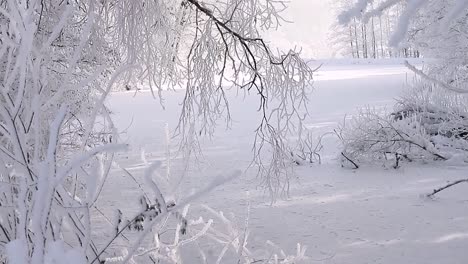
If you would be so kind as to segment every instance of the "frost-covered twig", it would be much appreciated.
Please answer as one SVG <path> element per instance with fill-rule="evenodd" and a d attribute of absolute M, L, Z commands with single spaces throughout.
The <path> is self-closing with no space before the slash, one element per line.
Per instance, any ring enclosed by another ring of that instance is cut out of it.
<path fill-rule="evenodd" d="M 412 65 L 407 61 L 405 61 L 405 66 L 419 76 L 435 84 L 439 85 L 439 86 L 448 90 L 454 92 L 462 94 L 467 94 L 468 92 L 468 90 L 455 87 L 454 87 L 435 78 L 431 77 L 426 74 L 421 70 L 417 69 L 414 65 Z"/>

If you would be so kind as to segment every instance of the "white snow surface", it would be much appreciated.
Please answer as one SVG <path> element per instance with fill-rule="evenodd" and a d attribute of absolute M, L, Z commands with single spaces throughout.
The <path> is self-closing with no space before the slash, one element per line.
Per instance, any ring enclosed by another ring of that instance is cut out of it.
<path fill-rule="evenodd" d="M 459 185 L 439 194 L 436 199 L 423 198 L 425 194 L 449 181 L 466 177 L 467 168 L 442 163 L 422 164 L 404 164 L 402 168 L 396 169 L 367 165 L 358 170 L 341 169 L 338 157 L 339 141 L 332 136 L 326 136 L 324 140 L 323 164 L 303 165 L 296 168 L 296 177 L 292 182 L 290 196 L 271 206 L 269 198 L 258 185 L 259 180 L 255 178 L 255 170 L 246 170 L 242 176 L 224 184 L 201 198 L 199 202 L 226 213 L 232 213 L 241 225 L 246 214 L 246 205 L 249 198 L 251 206 L 249 227 L 251 231 L 250 248 L 258 248 L 265 245 L 265 241 L 270 240 L 289 252 L 294 252 L 297 242 L 308 247 L 307 253 L 311 263 L 359 264 L 364 263 L 393 264 L 397 263 L 452 264 L 464 263 L 468 257 L 468 205 L 467 186 Z M 358 108 L 367 106 L 384 109 L 391 109 L 395 99 L 412 79 L 412 74 L 400 63 L 383 63 L 362 65 L 326 62 L 317 73 L 313 91 L 309 96 L 309 115 L 306 124 L 316 136 L 331 131 L 345 118 L 352 116 Z M 118 163 L 132 173 L 142 184 L 147 164 L 160 159 L 165 167 L 165 128 L 166 122 L 171 130 L 176 127 L 184 90 L 164 92 L 165 111 L 148 91 L 113 93 L 108 103 L 119 129 L 126 132 L 122 135 L 123 143 L 130 143 L 131 150 L 118 157 Z M 235 170 L 247 168 L 252 158 L 251 150 L 255 127 L 260 117 L 256 111 L 258 99 L 254 94 L 246 95 L 230 91 L 233 123 L 228 131 L 221 121 L 218 131 L 212 138 L 202 138 L 203 155 L 198 166 L 192 166 L 182 185 L 181 199 L 207 186 L 216 175 L 230 175 Z M 105 214 L 112 216 L 117 207 L 127 214 L 137 212 L 139 188 L 135 182 L 118 169 L 114 169 L 97 204 Z M 111 227 L 102 218 L 95 218 L 94 223 L 95 232 L 104 238 L 110 234 Z M 175 176 L 182 172 L 182 160 L 176 159 L 171 162 L 171 174 Z M 196 218 L 203 208 L 194 206 L 190 213 Z M 198 254 L 187 256 L 193 259 L 185 263 L 199 263 Z M 165 195 L 169 190 L 161 180 L 162 191 Z M 176 151 L 176 142 L 172 142 L 172 154 Z M 165 169 L 161 168 L 160 174 L 164 174 Z M 216 257 L 214 248 L 211 253 Z"/>

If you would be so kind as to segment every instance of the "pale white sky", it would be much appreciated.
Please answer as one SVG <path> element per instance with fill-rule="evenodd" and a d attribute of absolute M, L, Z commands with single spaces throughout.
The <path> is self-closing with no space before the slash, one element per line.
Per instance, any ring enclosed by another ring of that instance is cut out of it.
<path fill-rule="evenodd" d="M 284 18 L 295 22 L 284 24 L 277 32 L 270 32 L 267 38 L 272 40 L 272 45 L 282 49 L 288 49 L 295 46 L 303 47 L 303 56 L 309 58 L 323 58 L 330 57 L 333 51 L 328 48 L 327 40 L 329 29 L 335 18 L 332 13 L 331 9 L 329 5 L 329 0 L 290 0 L 289 8 L 284 15 Z"/>

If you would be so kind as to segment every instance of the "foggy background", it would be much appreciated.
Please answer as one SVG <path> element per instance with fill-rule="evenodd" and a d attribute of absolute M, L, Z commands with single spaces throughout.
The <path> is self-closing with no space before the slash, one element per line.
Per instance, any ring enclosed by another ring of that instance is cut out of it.
<path fill-rule="evenodd" d="M 285 23 L 276 31 L 267 33 L 266 38 L 270 40 L 272 46 L 285 50 L 295 46 L 302 47 L 302 54 L 304 58 L 312 58 L 316 59 L 333 57 L 333 52 L 330 48 L 327 41 L 331 24 L 336 20 L 331 10 L 329 0 L 291 0 L 288 10 L 282 16 L 289 21 L 294 21 L 291 23 Z"/>

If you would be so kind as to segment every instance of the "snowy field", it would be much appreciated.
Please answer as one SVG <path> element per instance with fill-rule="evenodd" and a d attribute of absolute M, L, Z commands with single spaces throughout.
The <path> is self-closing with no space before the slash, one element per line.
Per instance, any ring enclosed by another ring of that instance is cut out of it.
<path fill-rule="evenodd" d="M 463 263 L 468 257 L 468 205 L 467 186 L 460 185 L 440 194 L 433 201 L 422 196 L 450 180 L 456 180 L 466 175 L 467 168 L 452 166 L 448 164 L 406 164 L 399 169 L 365 166 L 358 170 L 342 169 L 338 158 L 339 142 L 332 135 L 324 138 L 323 164 L 303 165 L 296 168 L 296 178 L 292 181 L 290 197 L 270 206 L 269 198 L 258 185 L 254 170 L 246 170 L 252 158 L 251 150 L 255 126 L 260 118 L 256 112 L 258 100 L 254 94 L 246 96 L 232 92 L 231 112 L 233 121 L 228 131 L 220 121 L 220 128 L 213 138 L 201 138 L 203 153 L 198 166 L 191 166 L 179 192 L 181 200 L 193 191 L 201 189 L 219 175 L 227 175 L 238 168 L 246 172 L 241 176 L 223 185 L 201 198 L 196 204 L 204 204 L 232 216 L 242 227 L 250 204 L 250 216 L 248 226 L 251 232 L 249 244 L 252 250 L 264 246 L 268 239 L 292 254 L 298 242 L 307 247 L 307 253 L 310 263 L 360 264 L 365 263 L 393 264 L 397 263 L 420 264 L 435 263 L 454 264 Z M 314 90 L 310 95 L 308 127 L 317 135 L 332 131 L 341 122 L 362 107 L 390 109 L 398 96 L 412 79 L 411 73 L 401 64 L 359 65 L 329 64 L 322 66 L 315 76 Z M 131 151 L 118 157 L 118 163 L 134 175 L 137 181 L 142 182 L 143 171 L 151 161 L 166 159 L 165 125 L 173 130 L 177 125 L 183 91 L 165 92 L 165 111 L 149 92 L 142 91 L 135 94 L 131 92 L 114 93 L 108 102 L 119 129 L 123 131 L 122 140 L 131 145 Z M 104 189 L 98 205 L 105 214 L 112 215 L 117 208 L 128 214 L 137 212 L 139 185 L 119 169 L 114 169 Z M 171 177 L 180 177 L 184 170 L 181 159 L 174 158 L 171 162 Z M 104 219 L 95 219 L 97 236 L 107 237 L 109 227 Z M 207 213 L 201 207 L 192 206 L 190 216 L 196 218 Z M 208 259 L 215 260 L 221 248 L 215 248 L 206 252 Z M 194 253 L 188 253 L 186 263 L 200 263 L 199 257 Z M 175 153 L 176 142 L 172 142 L 171 154 Z M 164 192 L 169 192 L 170 187 L 166 186 Z M 164 174 L 164 167 L 159 173 Z"/>

